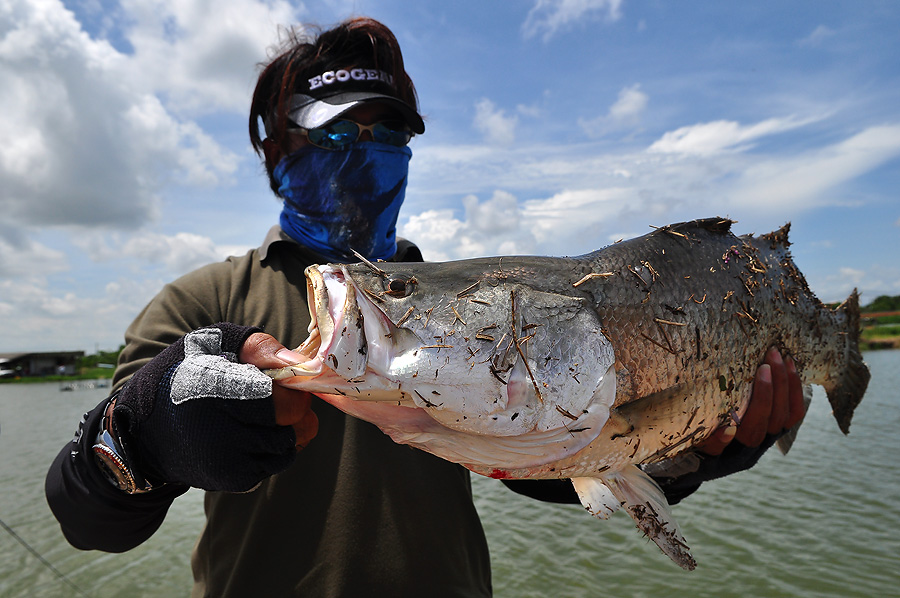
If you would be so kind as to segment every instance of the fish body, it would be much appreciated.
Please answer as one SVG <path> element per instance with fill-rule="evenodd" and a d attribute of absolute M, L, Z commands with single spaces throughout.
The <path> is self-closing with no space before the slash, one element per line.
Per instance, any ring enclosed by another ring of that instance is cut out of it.
<path fill-rule="evenodd" d="M 671 225 L 580 257 L 493 257 L 442 263 L 390 263 L 313 266 L 307 270 L 311 314 L 310 337 L 297 349 L 308 361 L 269 373 L 283 385 L 312 392 L 348 413 L 374 423 L 398 442 L 412 445 L 493 478 L 570 478 L 585 508 L 602 518 L 623 506 L 652 540 L 681 567 L 694 568 L 693 560 L 659 487 L 638 466 L 666 467 L 708 437 L 716 428 L 739 419 L 747 407 L 755 372 L 769 346 L 776 346 L 796 361 L 803 383 L 824 385 L 840 430 L 846 432 L 870 376 L 858 350 L 859 316 L 857 292 L 834 311 L 819 302 L 792 261 L 788 248 L 788 226 L 761 237 L 733 235 L 730 220 L 715 218 Z"/>

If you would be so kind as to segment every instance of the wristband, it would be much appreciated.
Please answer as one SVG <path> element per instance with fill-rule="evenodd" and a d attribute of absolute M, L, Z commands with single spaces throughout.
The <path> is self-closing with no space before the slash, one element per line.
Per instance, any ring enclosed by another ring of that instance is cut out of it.
<path fill-rule="evenodd" d="M 111 416 L 118 394 L 116 392 L 110 399 L 106 406 L 97 437 L 92 448 L 98 467 L 110 483 L 120 490 L 129 494 L 139 494 L 148 492 L 161 486 L 152 484 L 141 476 L 129 465 L 121 442 L 114 433 Z"/>

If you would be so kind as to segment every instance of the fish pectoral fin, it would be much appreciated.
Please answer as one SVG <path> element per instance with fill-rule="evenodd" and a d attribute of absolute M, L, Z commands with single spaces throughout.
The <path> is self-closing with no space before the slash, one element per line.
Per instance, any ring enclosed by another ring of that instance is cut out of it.
<path fill-rule="evenodd" d="M 803 389 L 804 415 L 797 423 L 776 441 L 776 445 L 782 454 L 786 455 L 792 446 L 797 436 L 799 429 L 802 424 L 812 399 L 813 393 L 812 385 L 805 385 Z"/>
<path fill-rule="evenodd" d="M 621 505 L 619 501 L 607 486 L 600 480 L 596 478 L 586 477 L 580 477 L 578 478 L 572 478 L 571 481 L 583 507 L 593 515 L 601 519 L 608 519 L 611 514 L 618 510 Z"/>
<path fill-rule="evenodd" d="M 668 556 L 677 564 L 687 570 L 694 570 L 696 564 L 671 512 L 663 492 L 656 482 L 636 466 L 630 465 L 624 469 L 603 474 L 601 480 L 618 501 L 622 504 L 642 531 Z"/>

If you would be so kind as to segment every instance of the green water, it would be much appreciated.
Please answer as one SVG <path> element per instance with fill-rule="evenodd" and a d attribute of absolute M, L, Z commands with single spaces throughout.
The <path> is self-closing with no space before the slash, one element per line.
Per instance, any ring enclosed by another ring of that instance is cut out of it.
<path fill-rule="evenodd" d="M 866 353 L 873 376 L 866 398 L 858 410 L 849 436 L 843 437 L 832 419 L 824 395 L 819 388 L 795 446 L 787 458 L 771 450 L 755 469 L 706 485 L 674 510 L 699 566 L 694 572 L 683 572 L 638 533 L 627 516 L 619 513 L 606 522 L 593 519 L 579 507 L 543 504 L 508 492 L 497 481 L 475 478 L 476 503 L 483 518 L 492 553 L 496 597 L 562 596 L 587 597 L 697 596 L 732 597 L 900 597 L 900 350 Z M 45 470 L 63 443 L 71 437 L 80 414 L 100 401 L 106 389 L 60 392 L 57 385 L 0 385 L 0 518 L 89 596 L 187 596 L 190 592 L 189 554 L 202 525 L 202 493 L 192 491 L 175 502 L 163 527 L 146 543 L 122 556 L 78 551 L 66 544 L 42 497 Z M 6 532 L 0 531 L 0 597 L 67 597 L 79 595 Z"/>

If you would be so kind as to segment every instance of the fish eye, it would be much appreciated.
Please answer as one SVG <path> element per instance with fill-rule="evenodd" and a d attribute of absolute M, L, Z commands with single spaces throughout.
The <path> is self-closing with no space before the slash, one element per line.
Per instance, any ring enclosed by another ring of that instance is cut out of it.
<path fill-rule="evenodd" d="M 409 296 L 415 289 L 417 282 L 416 277 L 399 273 L 395 273 L 386 277 L 383 281 L 385 293 L 393 297 L 403 298 Z"/>

